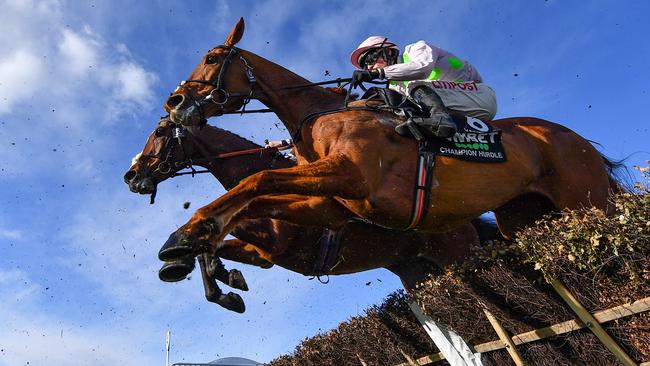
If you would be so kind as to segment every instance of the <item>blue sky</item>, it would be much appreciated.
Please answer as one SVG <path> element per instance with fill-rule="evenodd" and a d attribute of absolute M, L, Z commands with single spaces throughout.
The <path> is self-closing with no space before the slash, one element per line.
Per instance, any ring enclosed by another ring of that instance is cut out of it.
<path fill-rule="evenodd" d="M 176 284 L 159 282 L 157 251 L 170 233 L 186 221 L 194 210 L 223 193 L 223 188 L 211 177 L 179 177 L 160 185 L 156 206 L 149 205 L 148 198 L 130 193 L 121 178 L 163 112 L 161 105 L 178 81 L 185 78 L 206 50 L 221 43 L 240 15 L 246 19 L 246 33 L 239 45 L 285 66 L 314 81 L 351 74 L 348 53 L 369 34 L 385 34 L 401 45 L 424 39 L 471 61 L 497 93 L 499 108 L 497 117 L 536 116 L 563 124 L 602 145 L 601 151 L 613 158 L 629 157 L 627 166 L 642 165 L 650 158 L 648 125 L 650 45 L 645 17 L 650 10 L 646 1 L 391 1 L 356 2 L 340 1 L 101 1 L 97 2 L 0 0 L 0 141 L 0 333 L 0 365 L 163 364 L 165 332 L 172 329 L 172 361 L 206 362 L 219 357 L 242 356 L 265 362 L 292 349 L 301 339 L 332 328 L 400 287 L 398 280 L 384 270 L 333 278 L 326 286 L 279 268 L 263 270 L 228 262 L 228 267 L 242 269 L 252 291 L 243 294 L 248 310 L 241 316 L 205 302 L 199 277 Z M 231 116 L 210 122 L 261 143 L 264 139 L 287 137 L 272 114 L 249 116 Z M 185 201 L 193 202 L 190 211 L 181 208 Z"/>

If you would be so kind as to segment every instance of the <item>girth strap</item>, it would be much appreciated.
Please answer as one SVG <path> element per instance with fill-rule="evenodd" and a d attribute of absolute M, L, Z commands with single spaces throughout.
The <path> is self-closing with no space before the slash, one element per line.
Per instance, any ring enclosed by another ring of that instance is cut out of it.
<path fill-rule="evenodd" d="M 423 139 L 418 141 L 418 156 L 416 178 L 416 182 L 414 190 L 413 207 L 410 223 L 405 230 L 417 229 L 422 220 L 425 218 L 428 210 L 431 192 L 436 153 L 430 141 Z"/>
<path fill-rule="evenodd" d="M 320 245 L 319 252 L 313 271 L 313 275 L 318 276 L 329 274 L 332 269 L 338 264 L 337 262 L 343 230 L 343 228 L 337 231 L 325 228 L 322 235 L 318 241 Z"/>

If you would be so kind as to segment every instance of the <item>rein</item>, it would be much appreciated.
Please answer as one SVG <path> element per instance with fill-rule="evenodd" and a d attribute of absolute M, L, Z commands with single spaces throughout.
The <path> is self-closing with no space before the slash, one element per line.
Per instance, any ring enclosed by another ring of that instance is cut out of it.
<path fill-rule="evenodd" d="M 316 86 L 333 84 L 337 84 L 341 86 L 350 82 L 353 78 L 337 78 L 319 82 L 302 84 L 275 89 L 273 90 L 286 90 L 293 89 L 306 88 Z M 223 114 L 237 114 L 260 113 L 270 113 L 274 111 L 266 107 L 265 109 L 248 110 L 244 110 L 225 112 L 220 113 Z M 228 95 L 234 95 L 233 93 Z"/>

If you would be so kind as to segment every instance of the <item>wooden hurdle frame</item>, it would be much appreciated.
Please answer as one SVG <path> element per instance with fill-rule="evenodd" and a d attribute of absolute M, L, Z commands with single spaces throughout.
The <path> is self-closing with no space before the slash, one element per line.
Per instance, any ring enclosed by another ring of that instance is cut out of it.
<path fill-rule="evenodd" d="M 516 349 L 516 346 L 548 338 L 553 336 L 567 333 L 585 328 L 589 328 L 601 342 L 617 359 L 623 365 L 637 365 L 611 337 L 606 332 L 600 324 L 642 313 L 650 310 L 650 297 L 645 298 L 591 314 L 578 301 L 559 279 L 550 281 L 555 290 L 577 315 L 577 319 L 572 319 L 546 327 L 511 336 L 500 324 L 498 320 L 482 305 L 485 314 L 500 339 L 476 345 L 471 347 L 475 353 L 484 353 L 506 348 L 516 365 L 526 365 Z M 406 362 L 395 366 L 403 366 L 426 365 L 443 360 L 445 356 L 440 352 L 435 354 L 422 357 L 416 360 L 405 354 Z M 650 366 L 650 362 L 643 362 L 639 366 Z M 416 314 L 422 324 L 421 314 Z"/>

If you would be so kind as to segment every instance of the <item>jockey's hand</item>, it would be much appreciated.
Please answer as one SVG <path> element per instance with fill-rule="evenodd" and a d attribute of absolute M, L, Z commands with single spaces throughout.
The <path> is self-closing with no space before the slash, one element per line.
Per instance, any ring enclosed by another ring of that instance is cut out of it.
<path fill-rule="evenodd" d="M 354 70 L 352 77 L 352 87 L 355 88 L 362 84 L 364 82 L 371 81 L 376 79 L 380 77 L 380 73 L 379 70 Z"/>
<path fill-rule="evenodd" d="M 265 140 L 265 148 L 277 148 L 282 146 L 282 141 L 278 140 L 268 141 L 270 140 Z"/>
<path fill-rule="evenodd" d="M 272 140 L 274 141 L 265 140 L 265 148 L 271 148 L 279 150 L 285 150 L 291 148 L 292 142 L 289 138 L 284 140 Z"/>

